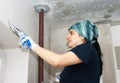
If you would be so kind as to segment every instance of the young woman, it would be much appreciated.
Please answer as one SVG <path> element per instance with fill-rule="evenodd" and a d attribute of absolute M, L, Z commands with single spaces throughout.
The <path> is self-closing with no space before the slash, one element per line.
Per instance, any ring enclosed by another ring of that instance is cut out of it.
<path fill-rule="evenodd" d="M 68 47 L 69 47 L 72 49 L 67 52 L 63 54 L 59 54 L 43 48 L 41 47 L 37 44 L 28 36 L 24 36 L 20 38 L 20 44 L 22 48 L 26 48 L 30 49 L 37 54 L 45 61 L 52 65 L 52 66 L 59 67 L 64 67 L 64 69 L 60 75 L 60 83 L 99 83 L 100 81 L 100 77 L 102 73 L 102 65 L 101 54 L 101 50 L 99 44 L 97 40 L 98 36 L 98 32 L 97 28 L 94 24 L 87 20 L 83 21 L 81 21 L 74 24 L 68 29 L 69 33 L 66 38 L 68 42 Z"/>

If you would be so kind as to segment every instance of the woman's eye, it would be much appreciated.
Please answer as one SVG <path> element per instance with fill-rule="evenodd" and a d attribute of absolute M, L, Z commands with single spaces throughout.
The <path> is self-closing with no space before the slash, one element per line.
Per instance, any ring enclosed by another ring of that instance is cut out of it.
<path fill-rule="evenodd" d="M 71 31 L 70 30 L 69 34 L 72 35 L 75 33 Z"/>
<path fill-rule="evenodd" d="M 73 33 L 74 32 L 69 33 L 72 35 Z"/>

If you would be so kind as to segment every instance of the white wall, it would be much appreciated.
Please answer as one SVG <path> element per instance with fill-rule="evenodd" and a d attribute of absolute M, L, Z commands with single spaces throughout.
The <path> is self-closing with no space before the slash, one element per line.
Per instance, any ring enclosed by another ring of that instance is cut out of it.
<path fill-rule="evenodd" d="M 0 21 L 1 21 L 8 26 L 8 20 L 10 20 L 14 22 L 20 26 L 26 33 L 30 35 L 35 39 L 37 39 L 36 34 L 37 30 L 36 26 L 37 28 L 37 13 L 34 8 L 32 1 L 28 0 L 4 0 L 0 1 L 0 13 L 1 11 L 0 16 Z"/>
<path fill-rule="evenodd" d="M 34 63 L 34 65 L 38 64 L 37 63 L 36 58 L 32 56 L 33 55 L 27 56 L 30 54 L 27 54 L 20 49 L 18 49 L 18 38 L 16 37 L 11 33 L 9 33 L 10 29 L 9 31 L 8 20 L 14 21 L 13 22 L 16 24 L 21 27 L 24 31 L 25 32 L 29 35 L 37 42 L 38 36 L 37 37 L 38 32 L 37 23 L 38 21 L 37 16 L 38 18 L 37 13 L 34 8 L 33 5 L 32 0 L 0 0 L 0 30 L 1 34 L 0 32 L 0 49 L 3 51 L 4 51 L 6 58 L 4 59 L 0 57 L 1 62 L 2 61 L 6 60 L 6 64 L 4 68 L 3 67 L 1 68 L 5 70 L 4 75 L 4 76 L 0 76 L 0 83 L 23 83 L 28 83 L 28 81 L 30 78 L 30 82 L 29 83 L 37 83 L 36 73 L 37 66 L 34 66 L 35 68 L 32 67 L 31 63 Z M 3 28 L 2 31 L 1 30 L 1 28 Z M 1 78 L 2 80 L 2 82 L 1 82 Z M 2 40 L 2 45 L 1 43 Z M 1 51 L 0 53 L 1 55 Z M 28 68 L 29 66 L 29 70 Z M 7 29 L 4 29 L 5 28 Z M 3 78 L 4 77 L 4 80 Z"/>
<path fill-rule="evenodd" d="M 23 51 L 19 48 L 15 48 L 17 49 L 8 49 L 3 51 L 6 53 L 7 57 L 7 61 L 4 76 L 5 74 L 4 81 L 3 83 L 28 83 L 28 66 L 29 62 L 28 64 L 29 57 L 28 56 L 30 55 L 24 52 L 21 52 Z"/>
<path fill-rule="evenodd" d="M 29 63 L 28 64 L 29 56 L 28 58 L 29 53 L 28 55 L 29 52 L 26 53 L 24 50 L 24 52 L 19 48 L 15 48 L 17 49 L 10 49 L 4 50 L 0 50 L 0 59 L 1 63 L 0 72 L 0 83 L 28 83 L 28 65 Z"/>
<path fill-rule="evenodd" d="M 118 26 L 112 26 L 111 29 L 112 37 L 113 45 L 113 49 L 115 52 L 115 46 L 120 46 L 120 25 L 116 25 Z M 115 54 L 114 52 L 115 63 L 116 63 L 115 65 L 116 69 L 115 67 L 116 71 L 116 77 L 117 83 L 120 83 L 120 78 L 119 80 L 120 76 L 120 70 L 117 69 L 117 65 L 116 60 Z"/>
<path fill-rule="evenodd" d="M 0 48 L 0 83 L 4 83 L 5 74 L 6 64 L 7 58 L 6 53 L 2 50 Z"/>

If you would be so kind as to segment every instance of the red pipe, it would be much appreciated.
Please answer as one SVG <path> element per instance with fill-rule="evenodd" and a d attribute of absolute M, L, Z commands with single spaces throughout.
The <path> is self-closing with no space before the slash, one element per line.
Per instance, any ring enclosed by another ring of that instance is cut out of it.
<path fill-rule="evenodd" d="M 44 10 L 41 10 L 39 13 L 39 45 L 42 47 L 44 47 Z M 39 58 L 38 62 L 39 60 L 38 65 L 38 83 L 43 83 L 43 71 L 44 73 L 43 68 L 43 61 L 39 56 Z"/>

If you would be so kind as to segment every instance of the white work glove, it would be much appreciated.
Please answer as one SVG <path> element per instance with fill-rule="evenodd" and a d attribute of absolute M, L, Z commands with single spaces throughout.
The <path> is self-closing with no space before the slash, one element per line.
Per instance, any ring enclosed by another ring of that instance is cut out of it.
<path fill-rule="evenodd" d="M 19 43 L 22 48 L 34 50 L 34 49 L 37 45 L 31 38 L 30 36 L 22 36 L 21 38 L 20 36 Z"/>

